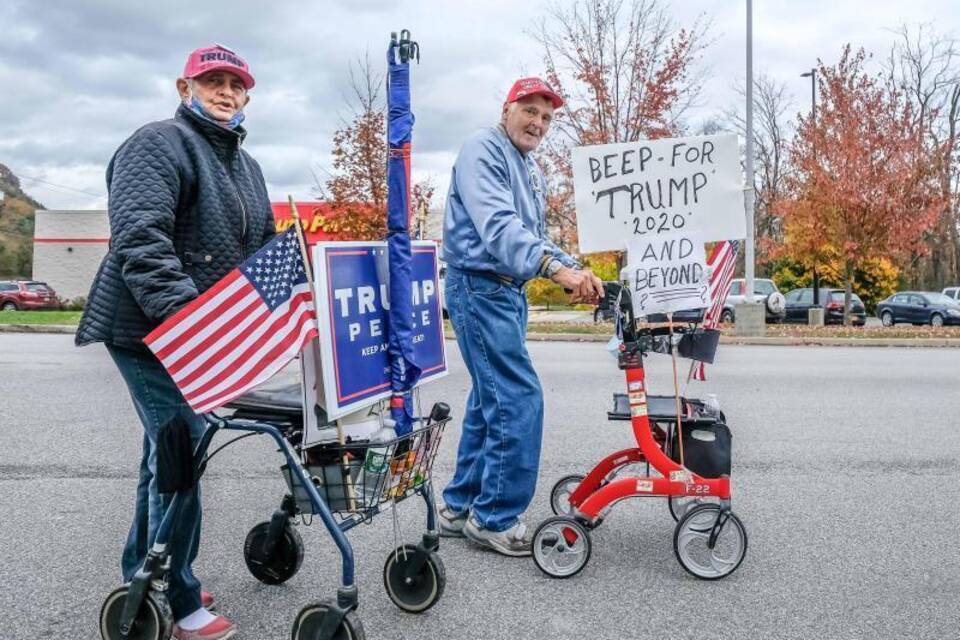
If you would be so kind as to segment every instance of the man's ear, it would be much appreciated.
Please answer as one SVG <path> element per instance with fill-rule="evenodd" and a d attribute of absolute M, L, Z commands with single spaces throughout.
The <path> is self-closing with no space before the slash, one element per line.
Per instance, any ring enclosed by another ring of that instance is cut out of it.
<path fill-rule="evenodd" d="M 250 96 L 248 93 L 245 97 L 245 99 L 244 103 L 241 107 L 241 108 L 245 108 L 249 102 L 250 100 Z"/>
<path fill-rule="evenodd" d="M 190 93 L 189 85 L 186 79 L 182 78 L 178 78 L 176 81 L 176 86 L 179 96 L 182 101 L 187 99 L 189 97 Z"/>
<path fill-rule="evenodd" d="M 501 115 L 501 122 L 505 122 L 507 117 L 508 112 L 510 107 L 510 103 L 506 102 L 503 105 L 503 107 Z"/>

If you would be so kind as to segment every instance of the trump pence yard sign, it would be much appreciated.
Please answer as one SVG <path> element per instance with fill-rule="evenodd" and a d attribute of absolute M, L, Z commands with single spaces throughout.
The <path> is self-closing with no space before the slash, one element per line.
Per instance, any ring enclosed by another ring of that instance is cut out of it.
<path fill-rule="evenodd" d="M 329 418 L 337 418 L 360 409 L 388 396 L 391 391 L 388 350 L 388 283 L 387 246 L 385 242 L 321 242 L 312 249 L 317 293 L 320 353 L 324 407 Z M 423 368 L 421 383 L 447 373 L 438 276 L 437 247 L 433 242 L 413 242 L 411 282 L 414 326 L 413 347 L 416 361 Z"/>

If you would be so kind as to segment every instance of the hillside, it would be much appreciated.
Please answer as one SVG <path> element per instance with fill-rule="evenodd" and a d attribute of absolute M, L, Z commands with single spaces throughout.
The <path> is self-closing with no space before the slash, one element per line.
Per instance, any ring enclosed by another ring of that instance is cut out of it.
<path fill-rule="evenodd" d="M 5 197 L 0 203 L 0 277 L 30 277 L 32 268 L 32 256 L 35 210 L 44 208 L 42 204 L 32 198 L 22 190 L 19 180 L 6 166 L 0 163 L 0 189 Z"/>

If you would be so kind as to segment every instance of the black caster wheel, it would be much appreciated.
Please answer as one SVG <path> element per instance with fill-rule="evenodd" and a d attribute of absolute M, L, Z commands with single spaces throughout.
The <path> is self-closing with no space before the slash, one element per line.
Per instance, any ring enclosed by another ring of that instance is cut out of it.
<path fill-rule="evenodd" d="M 297 573 L 303 561 L 304 549 L 302 538 L 292 526 L 286 524 L 280 538 L 276 543 L 270 557 L 264 557 L 262 550 L 269 531 L 270 522 L 266 521 L 258 524 L 251 529 L 246 538 L 244 545 L 244 557 L 248 570 L 258 580 L 266 584 L 275 585 L 280 584 L 288 580 Z"/>
<path fill-rule="evenodd" d="M 434 605 L 441 597 L 444 591 L 446 579 L 444 566 L 439 555 L 432 551 L 428 552 L 421 568 L 411 577 L 407 577 L 407 568 L 416 561 L 417 547 L 411 544 L 405 544 L 389 554 L 383 569 L 383 580 L 388 597 L 400 609 L 409 613 L 422 613 Z"/>
<path fill-rule="evenodd" d="M 578 521 L 568 517 L 554 517 L 546 520 L 537 529 L 532 540 L 532 555 L 536 566 L 549 576 L 556 578 L 569 578 L 580 572 L 588 563 L 591 553 L 591 543 L 588 529 Z"/>
<path fill-rule="evenodd" d="M 672 496 L 668 498 L 668 506 L 671 516 L 675 522 L 679 522 L 687 513 L 695 507 L 704 504 L 715 504 L 718 499 L 709 497 L 703 498 L 688 496 L 680 496 L 674 497 Z"/>
<path fill-rule="evenodd" d="M 685 570 L 699 579 L 708 580 L 717 580 L 730 575 L 741 565 L 747 550 L 747 532 L 739 518 L 730 511 L 722 512 L 718 504 L 701 504 L 689 510 L 677 524 L 674 535 L 674 551 L 678 560 Z M 712 538 L 714 548 L 710 547 Z"/>
<path fill-rule="evenodd" d="M 129 590 L 129 586 L 123 586 L 113 591 L 104 602 L 100 614 L 100 632 L 103 640 L 168 640 L 171 636 L 173 624 L 172 612 L 164 595 L 155 591 L 148 591 L 145 595 L 130 631 L 126 636 L 122 635 L 120 628 L 123 611 Z"/>
<path fill-rule="evenodd" d="M 316 603 L 304 607 L 297 616 L 294 622 L 291 635 L 291 640 L 313 640 L 318 637 L 324 617 L 330 613 L 330 606 L 325 603 Z M 354 611 L 349 611 L 343 618 L 333 634 L 332 640 L 365 640 L 365 633 L 359 618 Z"/>
<path fill-rule="evenodd" d="M 585 478 L 583 475 L 575 474 L 562 477 L 555 484 L 551 491 L 550 500 L 551 509 L 556 516 L 567 516 L 572 514 L 573 508 L 570 504 L 569 500 L 571 495 Z"/>

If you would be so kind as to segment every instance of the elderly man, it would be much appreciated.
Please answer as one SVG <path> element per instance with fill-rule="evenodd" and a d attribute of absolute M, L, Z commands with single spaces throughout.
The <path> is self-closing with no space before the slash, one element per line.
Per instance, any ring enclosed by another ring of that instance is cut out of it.
<path fill-rule="evenodd" d="M 246 61 L 220 44 L 192 51 L 176 85 L 181 101 L 174 118 L 144 125 L 120 146 L 107 168 L 111 238 L 109 250 L 93 283 L 76 337 L 78 346 L 103 341 L 126 384 L 144 430 L 135 513 L 121 560 L 123 579 L 128 582 L 142 564 L 161 517 L 173 494 L 159 492 L 183 469 L 164 468 L 166 442 L 196 443 L 205 428 L 202 418 L 191 411 L 161 363 L 145 348 L 142 339 L 153 329 L 232 270 L 276 233 L 265 183 L 259 165 L 240 147 L 247 133 L 241 125 L 254 81 Z M 209 613 L 214 598 L 202 590 L 190 567 L 198 552 L 201 522 L 200 490 L 196 485 L 180 508 L 179 520 L 170 538 L 171 558 L 167 595 L 176 623 L 173 636 L 181 640 L 214 640 L 232 637 L 237 629 L 228 619 Z"/>
<path fill-rule="evenodd" d="M 533 497 L 538 473 L 543 421 L 542 389 L 525 345 L 527 306 L 524 284 L 535 277 L 547 277 L 572 292 L 575 300 L 594 300 L 603 293 L 601 281 L 551 242 L 545 231 L 545 179 L 531 155 L 541 142 L 562 99 L 540 78 L 518 79 L 507 95 L 499 125 L 476 132 L 463 146 L 453 168 L 444 221 L 443 254 L 448 266 L 444 294 L 460 350 L 471 377 L 472 387 L 467 400 L 454 477 L 443 493 L 445 504 L 440 511 L 441 534 L 465 538 L 509 556 L 530 555 L 530 540 L 519 518 Z"/>

